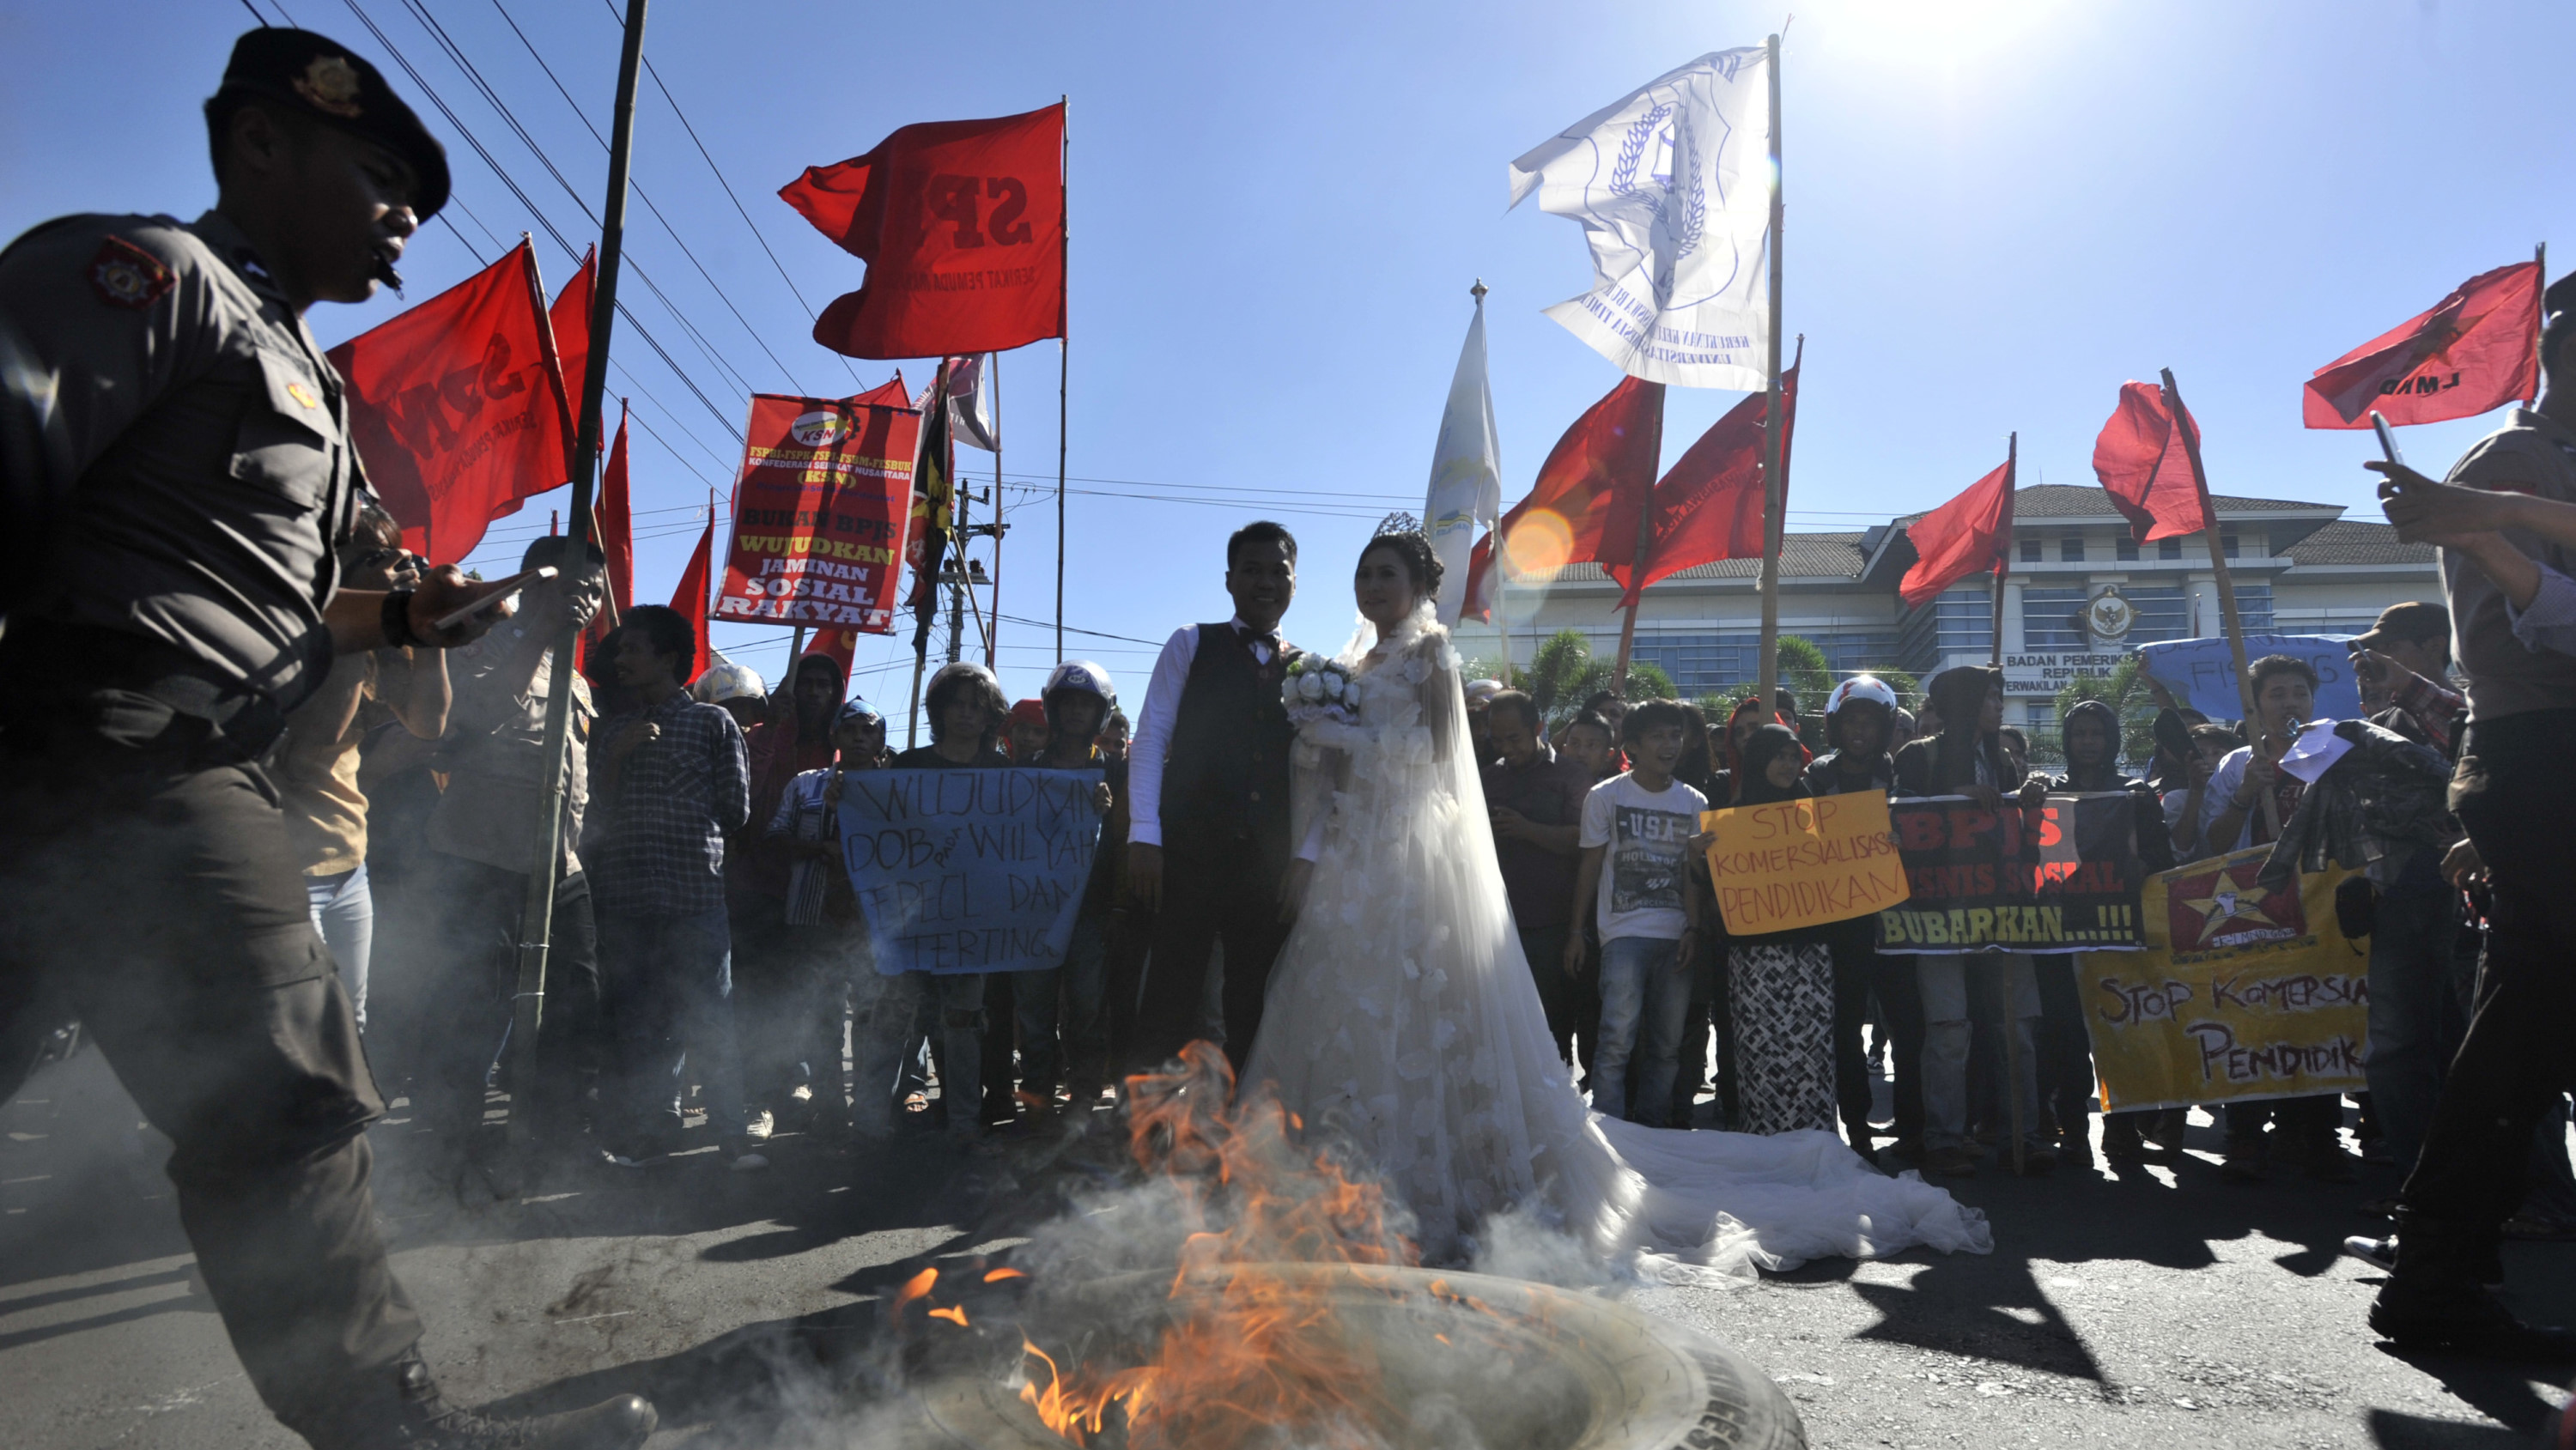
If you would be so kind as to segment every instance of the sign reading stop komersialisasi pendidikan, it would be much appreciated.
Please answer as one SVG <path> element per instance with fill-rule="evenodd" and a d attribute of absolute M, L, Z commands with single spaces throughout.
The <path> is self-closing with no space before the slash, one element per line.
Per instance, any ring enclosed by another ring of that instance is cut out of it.
<path fill-rule="evenodd" d="M 1014 769 L 902 770 L 845 772 L 840 807 L 841 851 L 882 972 L 976 973 L 1050 968 L 1062 962 L 1084 894 L 1102 827 L 1093 794 L 1103 771 Z"/>

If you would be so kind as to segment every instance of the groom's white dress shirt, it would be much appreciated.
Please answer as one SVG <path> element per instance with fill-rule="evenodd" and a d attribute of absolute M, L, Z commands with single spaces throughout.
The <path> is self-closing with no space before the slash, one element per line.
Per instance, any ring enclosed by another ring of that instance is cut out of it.
<path fill-rule="evenodd" d="M 1129 767 L 1130 843 L 1162 845 L 1159 812 L 1160 790 L 1173 724 L 1199 646 L 1199 625 L 1188 625 L 1175 632 L 1164 646 L 1150 678 L 1147 693 L 1136 720 Z M 1256 639 L 1251 646 L 1257 660 L 1266 665 L 1274 653 L 1266 641 Z M 1237 616 L 1228 622 L 1237 631 L 1249 631 L 1249 626 Z"/>

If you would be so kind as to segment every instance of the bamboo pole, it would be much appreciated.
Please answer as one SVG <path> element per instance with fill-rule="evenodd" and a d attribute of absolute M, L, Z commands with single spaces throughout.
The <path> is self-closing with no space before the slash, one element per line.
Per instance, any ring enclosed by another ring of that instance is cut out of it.
<path fill-rule="evenodd" d="M 2171 369 L 2159 372 L 2167 406 L 2181 432 L 2204 525 L 2203 531 L 2220 600 L 2222 624 L 2230 649 L 2251 749 L 2261 752 L 2262 723 L 2247 659 L 2240 616 L 2230 570 L 2225 559 L 2220 529 L 2212 506 L 2196 431 L 2191 425 Z M 2276 794 L 2270 790 L 2262 791 L 2260 805 L 2268 832 L 2277 839 L 2280 826 Z"/>
<path fill-rule="evenodd" d="M 986 386 L 990 400 L 991 438 L 993 445 L 993 520 L 991 526 L 993 567 L 991 584 L 992 596 L 992 624 L 986 638 L 987 666 L 998 674 L 998 638 L 1002 620 L 999 611 L 1000 562 L 1005 529 L 1001 502 L 1002 488 L 1001 426 L 999 421 L 998 380 L 999 353 L 987 354 Z"/>
<path fill-rule="evenodd" d="M 530 1103 L 537 1071 L 555 892 L 563 852 L 575 630 L 567 628 L 552 647 L 541 750 L 544 777 L 537 839 L 542 853 L 529 870 L 522 917 L 510 1044 L 512 1107 L 507 1121 L 512 1145 L 524 1148 L 531 1140 Z M 569 563 L 580 563 L 582 571 L 566 570 L 566 583 L 579 581 L 592 539 L 592 482 L 601 446 L 602 409 L 621 260 L 635 110 L 647 0 L 628 0 L 614 109 L 608 182 L 571 481 Z"/>
<path fill-rule="evenodd" d="M 1768 246 L 1769 258 L 1769 310 L 1764 481 L 1764 555 L 1760 577 L 1759 696 L 1764 711 L 1774 710 L 1778 677 L 1777 657 L 1779 586 L 1784 529 L 1785 480 L 1782 476 L 1784 413 L 1781 379 L 1783 198 L 1782 191 L 1780 36 L 1774 33 L 1766 40 L 1766 58 L 1769 69 L 1769 148 L 1771 191 Z"/>
<path fill-rule="evenodd" d="M 2008 435 L 2008 456 L 2001 528 L 1998 532 L 1995 557 L 1992 567 L 1992 604 L 1990 665 L 1998 670 L 2002 667 L 2005 623 L 2005 589 L 2012 546 L 2012 494 L 2017 482 L 2017 431 Z"/>
<path fill-rule="evenodd" d="M 1630 578 L 1633 600 L 1625 612 L 1618 648 L 1612 688 L 1624 701 L 1638 615 L 1642 608 L 1643 579 L 1652 557 L 1654 502 L 1654 480 L 1660 472 L 1664 394 L 1663 384 L 1655 384 L 1654 438 L 1649 450 L 1650 466 L 1640 492 L 1637 531 Z"/>
<path fill-rule="evenodd" d="M 2535 305 L 2538 315 L 2535 336 L 2535 346 L 2537 356 L 2532 395 L 2524 401 L 2527 408 L 2536 408 L 2541 384 L 2541 374 L 2545 371 L 2547 361 L 2545 345 L 2539 340 L 2545 335 L 2547 316 L 2546 294 L 2548 289 L 2546 261 L 2546 240 L 2535 245 L 2535 263 L 2538 274 L 2538 294 Z"/>
<path fill-rule="evenodd" d="M 1060 236 L 1060 270 L 1065 281 L 1059 321 L 1060 362 L 1059 385 L 1059 476 L 1056 500 L 1057 524 L 1056 592 L 1055 605 L 1055 659 L 1064 659 L 1064 597 L 1066 546 L 1066 512 L 1067 426 L 1069 414 L 1069 233 L 1069 95 L 1062 95 L 1059 100 L 1065 111 L 1060 168 L 1060 186 L 1066 202 Z"/>

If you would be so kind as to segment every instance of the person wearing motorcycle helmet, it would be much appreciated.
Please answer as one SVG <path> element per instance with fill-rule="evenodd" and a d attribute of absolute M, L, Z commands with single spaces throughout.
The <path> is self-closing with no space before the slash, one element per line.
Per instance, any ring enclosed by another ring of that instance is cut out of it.
<path fill-rule="evenodd" d="M 1840 682 L 1828 697 L 1825 715 L 1825 735 L 1830 751 L 1808 766 L 1807 783 L 1817 795 L 1893 789 L 1894 771 L 1889 742 L 1899 705 L 1894 691 L 1879 679 L 1862 673 Z"/>
<path fill-rule="evenodd" d="M 759 674 L 748 667 L 716 654 L 712 663 L 689 687 L 689 693 L 700 702 L 718 705 L 734 718 L 739 728 L 747 731 L 763 723 L 768 715 L 768 701 L 764 683 Z"/>
<path fill-rule="evenodd" d="M 1124 860 L 1126 763 L 1103 753 L 1097 740 L 1117 700 L 1110 673 L 1090 660 L 1061 662 L 1049 675 L 1040 695 L 1047 729 L 1044 749 L 1022 763 L 1042 768 L 1102 771 L 1093 799 L 1103 818 L 1101 837 L 1062 967 L 1017 972 L 1011 986 L 1022 1057 L 1021 1101 L 1040 1114 L 1055 1112 L 1059 1086 L 1067 1091 L 1072 1111 L 1083 1113 L 1096 1106 L 1107 1083 L 1108 1023 L 1105 1012 L 1110 918 L 1119 901 L 1116 866 Z"/>
<path fill-rule="evenodd" d="M 925 690 L 923 701 L 933 743 L 904 751 L 895 760 L 896 768 L 1000 768 L 1011 764 L 996 746 L 1010 707 L 992 672 L 979 664 L 964 661 L 947 664 L 934 675 Z"/>

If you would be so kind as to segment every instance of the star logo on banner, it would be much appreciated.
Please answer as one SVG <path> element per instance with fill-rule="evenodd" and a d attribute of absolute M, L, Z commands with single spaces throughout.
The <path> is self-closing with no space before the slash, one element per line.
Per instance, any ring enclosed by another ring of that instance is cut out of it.
<path fill-rule="evenodd" d="M 2427 363 L 2450 364 L 2450 350 L 2485 319 L 2491 312 L 2462 317 L 2455 308 L 2430 320 L 2425 327 L 2407 346 L 2410 358 L 2399 372 L 2410 373 Z"/>
<path fill-rule="evenodd" d="M 2260 909 L 2265 892 L 2257 886 L 2236 881 L 2230 868 L 2214 874 L 2205 897 L 2182 897 L 2182 904 L 2201 915 L 2200 935 L 2204 940 L 2229 923 L 2243 921 L 2267 926 L 2276 924 Z"/>

